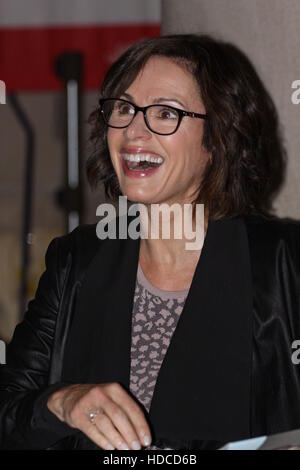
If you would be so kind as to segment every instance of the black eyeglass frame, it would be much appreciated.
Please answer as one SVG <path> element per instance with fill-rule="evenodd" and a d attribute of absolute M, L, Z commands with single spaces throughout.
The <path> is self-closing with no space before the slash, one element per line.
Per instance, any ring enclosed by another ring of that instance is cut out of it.
<path fill-rule="evenodd" d="M 176 111 L 178 114 L 178 122 L 175 130 L 169 133 L 160 133 L 156 131 L 152 130 L 148 121 L 146 113 L 149 108 L 153 107 L 164 106 L 164 104 L 153 104 L 142 107 L 138 106 L 131 102 L 127 100 L 119 98 L 100 98 L 99 101 L 100 111 L 102 116 L 105 123 L 108 127 L 117 128 L 119 129 L 128 127 L 132 122 L 138 112 L 141 111 L 143 114 L 145 123 L 148 129 L 152 132 L 159 135 L 171 135 L 175 133 L 178 129 L 181 123 L 182 119 L 186 116 L 194 118 L 206 119 L 208 118 L 207 114 L 204 114 L 187 111 L 167 104 L 165 106 Z M 112 100 L 121 101 L 127 103 L 133 107 L 135 112 L 131 120 L 127 125 L 123 126 L 116 126 L 109 124 L 105 118 L 104 113 L 102 108 L 102 104 L 106 102 Z"/>

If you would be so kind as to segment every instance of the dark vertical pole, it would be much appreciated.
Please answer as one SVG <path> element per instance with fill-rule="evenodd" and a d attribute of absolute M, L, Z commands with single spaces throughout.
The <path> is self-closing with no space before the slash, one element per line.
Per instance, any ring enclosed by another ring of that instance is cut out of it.
<path fill-rule="evenodd" d="M 26 307 L 26 302 L 28 282 L 28 275 L 30 259 L 30 248 L 32 233 L 32 205 L 33 197 L 34 175 L 35 151 L 35 143 L 34 132 L 29 120 L 21 106 L 16 95 L 10 92 L 8 99 L 14 111 L 19 122 L 24 129 L 26 142 L 25 155 L 25 171 L 24 176 L 23 199 L 22 222 L 22 247 L 21 276 L 19 296 L 19 319 L 22 320 Z"/>
<path fill-rule="evenodd" d="M 83 55 L 79 52 L 74 52 L 70 51 L 64 53 L 56 59 L 56 73 L 61 78 L 64 83 L 65 92 L 66 120 L 65 124 L 66 134 L 65 187 L 58 191 L 58 203 L 66 213 L 66 230 L 69 232 L 82 222 L 83 204 L 83 196 L 81 176 L 80 140 L 81 85 L 83 65 Z"/>

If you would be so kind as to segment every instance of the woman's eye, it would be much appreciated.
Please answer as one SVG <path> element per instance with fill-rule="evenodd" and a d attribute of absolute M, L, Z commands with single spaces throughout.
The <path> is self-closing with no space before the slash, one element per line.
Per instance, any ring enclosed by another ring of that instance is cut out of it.
<path fill-rule="evenodd" d="M 160 108 L 158 115 L 160 119 L 167 119 L 165 120 L 172 119 L 177 119 L 177 113 L 171 109 L 167 108 L 162 108 L 161 110 Z"/>
<path fill-rule="evenodd" d="M 125 115 L 132 114 L 133 110 L 129 105 L 120 105 L 118 108 L 119 115 L 120 114 Z"/>

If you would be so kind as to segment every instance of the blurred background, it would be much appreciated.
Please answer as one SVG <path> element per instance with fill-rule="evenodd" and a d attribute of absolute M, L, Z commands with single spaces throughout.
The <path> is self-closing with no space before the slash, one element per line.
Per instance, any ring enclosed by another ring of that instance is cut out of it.
<path fill-rule="evenodd" d="M 188 0 L 79 0 L 0 0 L 0 81 L 0 163 L 0 338 L 8 342 L 15 326 L 22 318 L 28 301 L 34 296 L 39 278 L 44 269 L 44 258 L 47 247 L 52 238 L 68 232 L 79 224 L 97 222 L 96 207 L 105 200 L 102 188 L 92 193 L 87 184 L 84 167 L 90 149 L 88 141 L 90 127 L 87 122 L 89 114 L 97 105 L 98 91 L 105 72 L 110 64 L 131 44 L 142 39 L 162 34 L 187 32 L 208 33 L 218 38 L 228 40 L 242 49 L 254 64 L 277 106 L 288 157 L 284 183 L 274 203 L 278 215 L 300 218 L 299 200 L 300 194 L 300 167 L 298 151 L 300 144 L 300 105 L 292 102 L 293 83 L 300 78 L 300 38 L 298 33 L 300 24 L 300 0 Z"/>
<path fill-rule="evenodd" d="M 44 268 L 44 255 L 50 240 L 71 230 L 78 224 L 96 222 L 96 208 L 104 199 L 103 189 L 92 193 L 86 181 L 84 167 L 89 149 L 88 141 L 90 126 L 86 123 L 90 112 L 97 106 L 98 90 L 108 66 L 129 46 L 138 40 L 160 34 L 160 0 L 145 1 L 132 0 L 0 0 L 0 79 L 6 83 L 6 104 L 0 105 L 1 140 L 0 159 L 0 209 L 2 215 L 0 221 L 0 338 L 8 341 L 16 324 L 24 313 L 27 301 L 34 296 L 38 280 Z"/>

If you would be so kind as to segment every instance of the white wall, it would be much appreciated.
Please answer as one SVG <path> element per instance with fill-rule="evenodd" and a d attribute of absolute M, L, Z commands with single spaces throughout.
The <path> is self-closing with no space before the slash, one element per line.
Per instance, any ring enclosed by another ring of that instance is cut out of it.
<path fill-rule="evenodd" d="M 300 105 L 292 104 L 291 99 L 292 90 L 291 85 L 294 80 L 300 80 L 300 0 L 185 0 L 162 0 L 162 34 L 177 33 L 199 33 L 210 34 L 220 39 L 224 39 L 233 43 L 242 49 L 253 63 L 275 102 L 281 120 L 288 153 L 288 163 L 285 182 L 281 192 L 275 201 L 274 207 L 279 215 L 286 215 L 300 219 L 300 209 L 299 205 L 300 193 Z"/>

